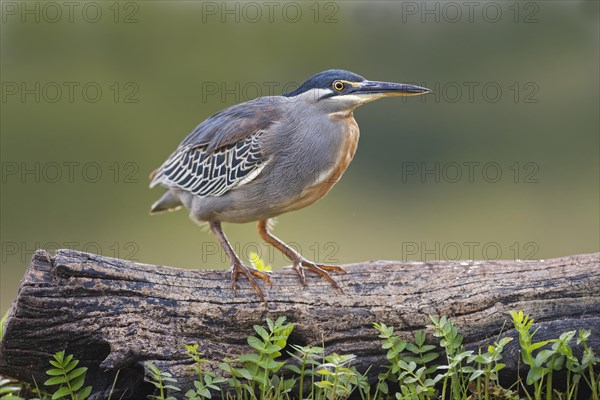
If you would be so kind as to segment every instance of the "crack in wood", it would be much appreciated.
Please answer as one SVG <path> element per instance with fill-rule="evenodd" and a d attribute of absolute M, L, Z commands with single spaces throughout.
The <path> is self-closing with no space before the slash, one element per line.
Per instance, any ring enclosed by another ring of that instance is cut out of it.
<path fill-rule="evenodd" d="M 69 250 L 58 250 L 53 258 L 43 250 L 35 253 L 10 312 L 0 350 L 0 373 L 17 379 L 44 381 L 50 354 L 63 349 L 75 354 L 88 369 L 88 380 L 95 387 L 91 400 L 106 398 L 118 367 L 122 369 L 113 397 L 135 399 L 144 398 L 152 390 L 143 380 L 143 364 L 151 360 L 175 375 L 184 392 L 191 387 L 193 375 L 182 344 L 199 343 L 200 349 L 211 362 L 208 368 L 215 369 L 224 356 L 234 357 L 249 350 L 245 338 L 254 333 L 251 326 L 284 315 L 297 325 L 289 341 L 299 345 L 320 346 L 324 341 L 328 352 L 353 352 L 359 356 L 354 365 L 363 372 L 371 365 L 385 365 L 385 353 L 372 323 L 377 322 L 394 326 L 396 334 L 411 341 L 415 332 L 431 324 L 429 315 L 445 315 L 453 319 L 468 346 L 477 346 L 496 339 L 499 333 L 515 335 L 508 322 L 510 310 L 523 310 L 536 320 L 540 337 L 558 337 L 564 330 L 584 328 L 600 333 L 600 254 L 587 254 L 540 261 L 444 261 L 412 262 L 380 261 L 346 265 L 347 275 L 335 275 L 346 294 L 338 294 L 316 276 L 307 276 L 308 287 L 301 287 L 294 271 L 288 268 L 274 272 L 273 286 L 265 291 L 269 306 L 260 304 L 249 284 L 241 280 L 236 295 L 231 292 L 228 271 L 187 270 L 138 263 Z M 516 376 L 518 354 L 514 341 L 505 350 L 503 377 Z M 600 350 L 600 335 L 593 334 L 588 345 Z"/>

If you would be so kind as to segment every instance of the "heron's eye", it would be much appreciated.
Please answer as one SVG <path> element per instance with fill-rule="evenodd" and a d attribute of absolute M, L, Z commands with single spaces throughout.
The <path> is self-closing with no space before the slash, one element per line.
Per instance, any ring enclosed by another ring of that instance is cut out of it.
<path fill-rule="evenodd" d="M 334 89 L 338 91 L 342 91 L 343 90 L 345 86 L 343 82 L 339 81 L 335 81 L 333 84 Z"/>

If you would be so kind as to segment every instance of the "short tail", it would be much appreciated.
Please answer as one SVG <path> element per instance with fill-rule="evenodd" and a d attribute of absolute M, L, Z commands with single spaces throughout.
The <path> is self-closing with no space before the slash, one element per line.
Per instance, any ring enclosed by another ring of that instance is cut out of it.
<path fill-rule="evenodd" d="M 180 201 L 179 197 L 170 190 L 167 190 L 161 197 L 161 198 L 154 203 L 151 207 L 150 212 L 151 215 L 169 211 L 175 211 L 179 209 L 182 205 L 181 201 Z"/>

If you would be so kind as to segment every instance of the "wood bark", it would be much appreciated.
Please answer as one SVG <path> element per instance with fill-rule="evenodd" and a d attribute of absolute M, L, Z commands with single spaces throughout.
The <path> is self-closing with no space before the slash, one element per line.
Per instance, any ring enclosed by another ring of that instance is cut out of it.
<path fill-rule="evenodd" d="M 347 274 L 334 275 L 345 293 L 338 292 L 322 279 L 308 272 L 306 287 L 302 287 L 295 272 L 288 268 L 273 273 L 272 288 L 264 287 L 269 306 L 262 305 L 246 280 L 240 279 L 237 293 L 232 293 L 229 273 L 225 271 L 187 270 L 139 263 L 68 250 L 60 250 L 53 256 L 43 251 L 36 252 L 19 288 L 18 295 L 11 308 L 0 348 L 0 374 L 28 381 L 43 382 L 51 354 L 64 349 L 89 368 L 86 383 L 94 387 L 92 399 L 106 399 L 116 372 L 121 370 L 113 398 L 143 399 L 153 388 L 143 381 L 145 363 L 152 362 L 177 377 L 183 394 L 191 386 L 193 372 L 183 350 L 184 344 L 197 343 L 213 368 L 226 356 L 231 358 L 250 350 L 245 340 L 253 331 L 252 326 L 282 315 L 297 324 L 289 342 L 300 345 L 325 345 L 327 352 L 358 355 L 354 365 L 360 370 L 385 365 L 385 353 L 372 325 L 377 322 L 393 326 L 400 337 L 411 340 L 415 332 L 430 324 L 429 315 L 451 317 L 464 337 L 464 341 L 470 349 L 492 341 L 500 335 L 516 336 L 510 324 L 509 310 L 521 310 L 534 318 L 539 329 L 535 339 L 555 338 L 568 329 L 592 329 L 589 345 L 600 351 L 600 253 L 577 255 L 540 261 L 441 261 L 419 262 L 379 261 L 346 265 Z M 517 369 L 518 341 L 514 339 L 504 352 L 505 376 L 514 377 Z"/>

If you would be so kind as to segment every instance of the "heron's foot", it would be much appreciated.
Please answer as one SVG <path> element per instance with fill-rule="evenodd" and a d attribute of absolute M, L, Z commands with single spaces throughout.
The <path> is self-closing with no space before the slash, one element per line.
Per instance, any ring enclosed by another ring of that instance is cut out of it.
<path fill-rule="evenodd" d="M 232 285 L 232 289 L 235 294 L 237 287 L 237 279 L 240 274 L 244 275 L 256 292 L 262 302 L 266 304 L 267 303 L 264 296 L 263 292 L 258 283 L 255 277 L 264 280 L 271 287 L 270 275 L 268 274 L 246 266 L 240 262 L 235 262 L 231 269 Z"/>
<path fill-rule="evenodd" d="M 300 280 L 303 286 L 306 286 L 305 270 L 308 270 L 318 274 L 329 282 L 332 286 L 338 290 L 343 293 L 342 289 L 329 273 L 332 272 L 347 273 L 342 267 L 324 264 L 320 264 L 310 261 L 299 255 L 294 259 L 292 266 L 294 270 L 298 273 Z"/>

